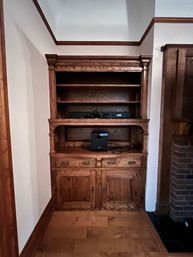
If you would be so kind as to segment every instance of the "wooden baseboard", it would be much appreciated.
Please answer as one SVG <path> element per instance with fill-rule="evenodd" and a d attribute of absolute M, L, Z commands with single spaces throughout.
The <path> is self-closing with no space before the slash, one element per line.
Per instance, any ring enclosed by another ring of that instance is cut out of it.
<path fill-rule="evenodd" d="M 54 209 L 54 201 L 52 197 L 49 202 L 39 220 L 33 231 L 24 248 L 20 255 L 20 257 L 33 257 L 36 251 L 43 236 L 46 230 L 53 213 Z"/>

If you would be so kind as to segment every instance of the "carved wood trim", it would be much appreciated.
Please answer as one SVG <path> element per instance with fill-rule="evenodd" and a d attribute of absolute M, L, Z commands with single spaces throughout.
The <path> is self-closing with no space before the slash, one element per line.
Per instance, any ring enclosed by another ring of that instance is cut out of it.
<path fill-rule="evenodd" d="M 6 73 L 6 67 L 5 44 L 4 26 L 3 7 L 3 0 L 0 0 L 0 225 L 1 229 L 0 244 L 0 256 L 7 257 L 19 257 L 18 248 L 17 230 L 16 221 L 16 216 L 15 205 L 14 190 L 13 180 L 12 161 L 11 150 L 10 131 L 9 119 L 8 102 L 7 82 Z"/>
<path fill-rule="evenodd" d="M 72 72 L 81 71 L 99 71 L 104 72 L 109 71 L 136 72 L 142 72 L 144 64 L 141 64 L 145 62 L 150 62 L 150 56 L 129 57 L 115 56 L 111 57 L 105 56 L 63 56 L 59 55 L 47 54 L 46 56 L 49 67 L 53 67 L 57 71 L 74 71 Z"/>
<path fill-rule="evenodd" d="M 186 64 L 189 65 L 193 64 L 193 57 L 188 56 L 187 58 L 186 56 Z"/>

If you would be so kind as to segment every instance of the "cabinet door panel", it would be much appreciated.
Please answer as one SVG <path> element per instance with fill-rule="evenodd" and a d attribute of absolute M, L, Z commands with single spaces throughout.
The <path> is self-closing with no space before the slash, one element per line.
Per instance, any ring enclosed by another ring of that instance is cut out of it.
<path fill-rule="evenodd" d="M 144 172 L 136 170 L 129 170 L 119 169 L 118 171 L 108 169 L 110 170 L 103 170 L 102 173 L 102 207 L 106 209 L 125 210 L 129 210 L 138 209 L 143 207 L 144 199 Z"/>
<path fill-rule="evenodd" d="M 90 170 L 67 170 L 57 171 L 57 182 L 56 180 L 57 188 L 57 208 L 58 210 L 67 209 L 93 209 L 95 206 L 95 170 L 88 169 Z"/>

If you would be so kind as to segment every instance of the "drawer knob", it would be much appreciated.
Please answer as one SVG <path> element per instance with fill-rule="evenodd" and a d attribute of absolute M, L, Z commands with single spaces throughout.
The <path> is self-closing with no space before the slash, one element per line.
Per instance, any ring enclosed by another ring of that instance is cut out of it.
<path fill-rule="evenodd" d="M 130 165 L 132 165 L 136 164 L 136 161 L 128 161 L 129 166 Z"/>
<path fill-rule="evenodd" d="M 108 161 L 107 164 L 110 165 L 115 165 L 117 163 L 114 161 Z"/>

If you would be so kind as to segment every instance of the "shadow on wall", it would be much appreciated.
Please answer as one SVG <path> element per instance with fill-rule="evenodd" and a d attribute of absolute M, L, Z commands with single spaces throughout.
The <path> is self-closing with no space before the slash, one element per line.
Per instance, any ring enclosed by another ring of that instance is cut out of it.
<path fill-rule="evenodd" d="M 23 136 L 21 133 L 21 147 L 28 147 L 30 163 L 28 165 L 31 171 L 27 171 L 30 177 L 24 176 L 30 186 L 28 193 L 31 197 L 31 202 L 32 220 L 38 220 L 48 202 L 51 195 L 50 170 L 49 163 L 49 139 L 48 135 L 49 101 L 48 67 L 44 55 L 38 51 L 31 41 L 18 26 L 17 28 L 17 32 L 20 37 L 23 51 L 21 55 L 23 66 L 17 68 L 22 70 L 23 79 L 25 89 L 26 105 L 22 107 L 25 109 L 27 120 L 24 120 L 28 131 L 24 131 L 24 134 L 28 134 L 26 138 L 27 142 L 22 141 Z M 23 180 L 22 183 L 26 183 Z"/>

